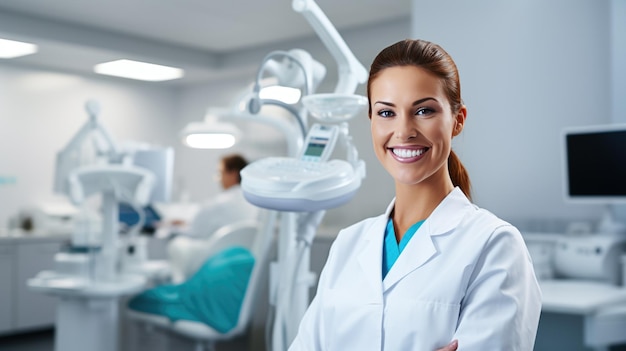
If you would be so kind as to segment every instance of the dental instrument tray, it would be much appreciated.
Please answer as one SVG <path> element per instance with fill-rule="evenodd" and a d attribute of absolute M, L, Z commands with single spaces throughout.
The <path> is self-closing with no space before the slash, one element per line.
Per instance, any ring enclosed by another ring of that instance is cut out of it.
<path fill-rule="evenodd" d="M 278 157 L 270 157 L 251 163 L 241 171 L 242 181 L 241 186 L 245 199 L 256 206 L 275 210 L 300 212 L 305 211 L 315 211 L 337 207 L 347 202 L 355 195 L 361 184 L 361 177 L 347 161 L 335 159 L 327 162 L 315 162 L 292 158 Z"/>

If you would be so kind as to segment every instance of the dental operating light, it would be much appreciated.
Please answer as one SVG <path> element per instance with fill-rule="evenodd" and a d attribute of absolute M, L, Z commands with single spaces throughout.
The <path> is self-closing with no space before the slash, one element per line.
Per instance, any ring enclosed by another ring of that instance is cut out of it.
<path fill-rule="evenodd" d="M 225 109 L 216 109 L 212 108 L 203 122 L 193 122 L 188 124 L 180 134 L 183 144 L 189 147 L 207 149 L 222 149 L 234 146 L 241 134 L 229 121 L 246 120 L 268 124 L 277 128 L 285 134 L 287 140 L 288 154 L 292 156 L 296 154 L 307 133 L 306 114 L 302 106 L 297 104 L 302 100 L 302 96 L 306 96 L 313 92 L 317 86 L 325 76 L 326 70 L 322 64 L 312 58 L 308 52 L 300 49 L 293 49 L 289 51 L 273 51 L 265 57 L 258 70 L 251 94 L 247 93 L 241 101 L 233 107 Z M 294 135 L 293 127 L 276 117 L 263 114 L 261 109 L 265 106 L 277 106 L 288 112 L 295 120 L 299 128 L 299 133 Z M 263 76 L 270 73 L 270 77 Z"/>
<path fill-rule="evenodd" d="M 204 122 L 195 122 L 189 123 L 181 133 L 182 140 L 185 145 L 192 148 L 203 149 L 226 149 L 234 146 L 241 133 L 237 127 L 231 123 L 220 122 L 215 114 L 208 114 Z"/>
<path fill-rule="evenodd" d="M 301 13 L 313 28 L 338 64 L 339 75 L 339 79 L 334 92 L 341 95 L 346 94 L 353 94 L 359 84 L 365 83 L 367 76 L 367 71 L 354 55 L 346 44 L 330 21 L 316 3 L 312 0 L 293 0 L 292 7 L 296 12 Z"/>
<path fill-rule="evenodd" d="M 263 110 L 258 114 L 251 114 L 245 110 L 245 101 L 249 101 L 249 93 L 241 101 L 230 108 L 209 108 L 204 121 L 200 122 L 190 122 L 180 133 L 180 137 L 184 145 L 192 148 L 205 149 L 224 149 L 234 146 L 241 137 L 241 131 L 233 122 L 255 122 L 268 125 L 282 132 L 286 136 L 287 151 L 288 155 L 295 155 L 300 148 L 304 138 L 298 131 L 302 129 L 301 124 L 296 131 L 293 123 L 288 122 L 279 116 L 271 114 L 266 114 Z M 287 109 L 284 110 L 288 112 L 296 113 Z"/>
<path fill-rule="evenodd" d="M 259 95 L 260 99 L 265 100 L 275 100 L 280 101 L 286 104 L 294 104 L 300 101 L 302 94 L 300 90 L 296 88 L 277 85 L 270 86 L 266 86 L 259 91 Z"/>
<path fill-rule="evenodd" d="M 261 95 L 261 82 L 264 75 L 267 72 L 271 73 L 277 80 L 279 85 L 302 89 L 304 96 L 310 95 L 325 76 L 326 70 L 322 64 L 313 59 L 309 53 L 300 49 L 293 49 L 289 51 L 274 51 L 268 54 L 263 60 L 258 70 L 253 89 L 253 95 L 249 102 L 248 109 L 250 113 L 254 114 L 258 113 L 262 106 L 268 104 L 278 105 L 287 109 L 292 109 L 294 108 L 280 101 L 271 99 L 264 99 Z M 295 112 L 296 118 L 298 118 L 303 126 L 303 135 L 306 135 L 306 115 L 299 112 Z M 277 59 L 283 59 L 278 62 Z"/>
<path fill-rule="evenodd" d="M 293 0 L 292 6 L 295 11 L 302 14 L 313 28 L 333 57 L 338 65 L 338 72 L 339 78 L 333 94 L 313 94 L 303 97 L 302 102 L 311 115 L 321 121 L 333 123 L 347 120 L 358 114 L 367 103 L 367 98 L 353 94 L 358 85 L 364 83 L 367 78 L 367 72 L 364 66 L 359 62 L 335 28 L 314 0 Z"/>

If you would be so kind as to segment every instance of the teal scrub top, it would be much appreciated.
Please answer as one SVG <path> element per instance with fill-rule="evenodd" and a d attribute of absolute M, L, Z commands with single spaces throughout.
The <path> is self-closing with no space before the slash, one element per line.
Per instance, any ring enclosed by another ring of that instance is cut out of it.
<path fill-rule="evenodd" d="M 406 246 L 415 233 L 421 226 L 425 220 L 418 221 L 409 228 L 404 235 L 399 243 L 397 243 L 392 219 L 390 217 L 386 227 L 383 247 L 382 276 L 384 278 L 398 258 L 400 254 Z"/>

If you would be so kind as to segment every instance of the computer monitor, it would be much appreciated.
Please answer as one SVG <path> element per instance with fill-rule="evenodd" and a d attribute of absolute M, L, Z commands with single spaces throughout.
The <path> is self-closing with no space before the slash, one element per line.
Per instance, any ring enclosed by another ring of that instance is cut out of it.
<path fill-rule="evenodd" d="M 152 172 L 156 178 L 156 183 L 149 201 L 149 203 L 162 202 L 170 202 L 173 179 L 174 157 L 174 152 L 173 148 L 169 147 L 167 148 L 152 148 L 145 150 L 139 150 L 134 152 L 133 157 L 133 165 L 144 168 Z"/>
<path fill-rule="evenodd" d="M 121 201 L 118 203 L 119 215 L 119 222 L 123 224 L 126 228 L 136 226 L 141 218 L 136 210 L 141 210 L 144 217 L 144 221 L 140 228 L 140 232 L 150 234 L 154 233 L 161 219 L 160 215 L 152 205 L 159 202 L 169 202 L 171 196 L 174 162 L 174 152 L 172 147 L 166 148 L 152 148 L 134 151 L 132 155 L 132 165 L 149 170 L 154 174 L 156 181 L 147 205 L 140 209 L 134 208 L 131 204 Z"/>
<path fill-rule="evenodd" d="M 563 132 L 564 189 L 565 197 L 567 202 L 592 203 L 608 205 L 626 203 L 626 125 L 611 124 L 605 125 L 568 128 Z"/>
<path fill-rule="evenodd" d="M 142 233 L 153 234 L 156 230 L 162 218 L 158 211 L 152 205 L 148 205 L 140 209 L 144 216 L 144 220 L 139 231 Z M 126 202 L 118 202 L 119 216 L 119 222 L 122 223 L 124 228 L 129 228 L 138 224 L 140 220 L 140 215 L 132 205 Z"/>

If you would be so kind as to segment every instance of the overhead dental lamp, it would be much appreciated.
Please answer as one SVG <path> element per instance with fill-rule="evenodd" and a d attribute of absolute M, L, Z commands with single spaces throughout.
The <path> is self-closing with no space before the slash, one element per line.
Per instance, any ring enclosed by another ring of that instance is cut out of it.
<path fill-rule="evenodd" d="M 346 121 L 352 118 L 362 111 L 365 106 L 369 103 L 366 97 L 359 95 L 329 93 L 327 94 L 317 94 L 305 96 L 301 99 L 303 104 L 311 115 L 322 122 L 333 123 L 337 123 Z"/>
<path fill-rule="evenodd" d="M 296 105 L 301 101 L 301 96 L 310 95 L 325 76 L 326 70 L 322 64 L 312 58 L 308 52 L 300 49 L 293 49 L 289 51 L 274 51 L 267 55 L 258 69 L 252 91 L 245 94 L 243 99 L 230 108 L 222 109 L 210 108 L 203 122 L 190 122 L 180 133 L 183 144 L 189 147 L 203 149 L 223 149 L 233 147 L 241 137 L 241 131 L 231 122 L 239 120 L 246 120 L 268 124 L 278 128 L 287 136 L 288 152 L 291 156 L 296 154 L 307 133 L 306 116 L 301 106 Z M 265 115 L 261 111 L 263 107 L 269 105 L 277 106 L 290 113 L 298 124 L 300 132 L 298 136 L 293 136 L 293 129 L 273 116 Z M 271 76 L 265 78 L 266 73 Z"/>
<path fill-rule="evenodd" d="M 240 130 L 232 123 L 221 122 L 216 114 L 208 113 L 204 122 L 191 122 L 181 131 L 180 135 L 184 144 L 189 147 L 200 149 L 226 149 L 235 145 L 241 134 Z"/>
<path fill-rule="evenodd" d="M 277 111 L 264 107 L 258 114 L 252 114 L 246 110 L 246 106 L 252 93 L 248 91 L 229 108 L 217 108 L 213 107 L 208 109 L 204 121 L 200 122 L 191 122 L 181 131 L 179 135 L 184 145 L 192 148 L 207 149 L 224 149 L 234 146 L 241 138 L 242 132 L 233 122 L 255 122 L 265 124 L 277 129 L 286 137 L 287 153 L 291 156 L 296 155 L 302 144 L 306 133 L 305 126 L 299 117 L 299 111 L 292 107 L 283 108 Z M 288 114 L 296 118 L 287 119 L 283 117 Z M 285 107 L 291 105 L 284 103 Z M 260 94 L 263 95 L 263 89 Z"/>
<path fill-rule="evenodd" d="M 249 112 L 253 114 L 257 114 L 263 105 L 270 104 L 293 110 L 294 108 L 280 100 L 269 98 L 264 98 L 262 92 L 261 84 L 264 74 L 269 73 L 277 79 L 277 86 L 296 88 L 302 89 L 304 97 L 312 94 L 326 74 L 326 70 L 324 66 L 313 58 L 308 52 L 300 49 L 293 49 L 289 51 L 274 51 L 266 55 L 259 67 L 253 89 L 253 93 L 248 105 Z M 304 118 L 299 112 L 295 112 L 296 118 Z M 270 89 L 269 86 L 263 89 Z"/>
<path fill-rule="evenodd" d="M 338 64 L 338 74 L 339 78 L 333 94 L 312 94 L 303 98 L 303 104 L 312 115 L 322 121 L 334 122 L 351 118 L 358 114 L 367 103 L 367 98 L 353 94 L 358 85 L 364 83 L 367 78 L 367 71 L 354 55 L 332 24 L 314 0 L 292 0 L 292 7 L 295 11 L 302 14 L 313 28 Z"/>
<path fill-rule="evenodd" d="M 282 102 L 286 104 L 295 104 L 301 99 L 302 93 L 300 89 L 289 87 L 277 85 L 270 85 L 260 89 L 259 96 L 261 99 L 270 100 L 277 100 Z"/>

